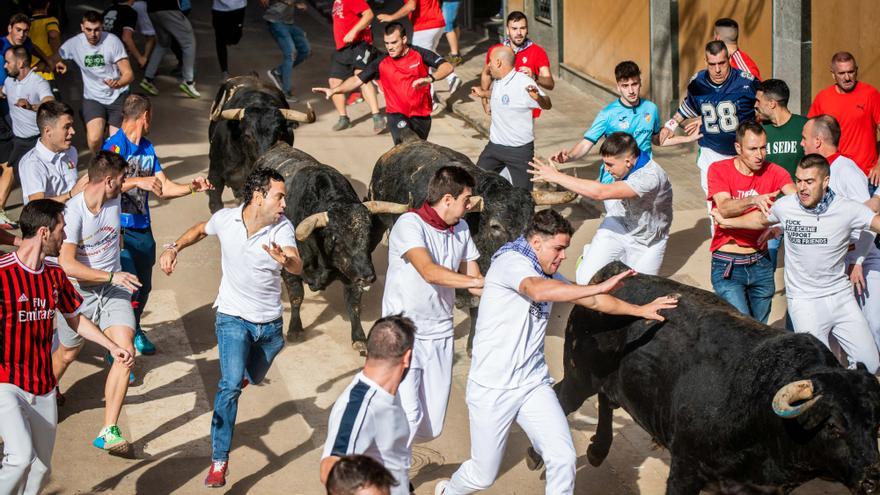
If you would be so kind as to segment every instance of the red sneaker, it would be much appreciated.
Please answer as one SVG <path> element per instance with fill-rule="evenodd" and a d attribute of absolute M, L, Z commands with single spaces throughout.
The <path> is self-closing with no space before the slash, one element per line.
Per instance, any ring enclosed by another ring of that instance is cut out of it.
<path fill-rule="evenodd" d="M 221 487 L 225 485 L 228 466 L 227 461 L 223 461 L 213 460 L 205 481 L 205 486 L 210 488 Z"/>
<path fill-rule="evenodd" d="M 243 378 L 241 382 L 240 389 L 242 389 L 246 388 L 249 384 L 250 383 L 248 379 L 247 378 Z"/>

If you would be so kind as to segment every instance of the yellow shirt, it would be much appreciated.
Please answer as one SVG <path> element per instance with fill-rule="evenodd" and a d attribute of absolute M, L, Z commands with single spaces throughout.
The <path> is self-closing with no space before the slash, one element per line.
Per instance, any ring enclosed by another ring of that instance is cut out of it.
<path fill-rule="evenodd" d="M 58 18 L 51 16 L 37 16 L 32 18 L 29 35 L 34 45 L 38 47 L 42 52 L 48 56 L 52 56 L 54 53 L 49 44 L 49 32 L 60 32 L 59 23 Z M 54 80 L 54 72 L 37 71 L 45 80 Z M 36 66 L 40 61 L 36 56 L 32 56 L 32 66 Z"/>

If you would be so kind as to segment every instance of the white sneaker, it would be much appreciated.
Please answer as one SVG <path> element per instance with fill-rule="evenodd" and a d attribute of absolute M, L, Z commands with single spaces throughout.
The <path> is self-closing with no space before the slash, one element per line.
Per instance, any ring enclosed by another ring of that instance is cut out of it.
<path fill-rule="evenodd" d="M 449 91 L 450 94 L 453 93 L 459 89 L 463 83 L 462 79 L 456 75 L 452 74 L 447 78 Z"/>
<path fill-rule="evenodd" d="M 449 480 L 447 479 L 444 479 L 440 480 L 436 483 L 434 491 L 434 495 L 444 495 L 446 487 L 448 486 Z"/>
<path fill-rule="evenodd" d="M 179 89 L 188 96 L 194 99 L 198 99 L 201 95 L 196 89 L 194 82 L 193 83 L 189 83 L 185 82 L 180 82 Z"/>

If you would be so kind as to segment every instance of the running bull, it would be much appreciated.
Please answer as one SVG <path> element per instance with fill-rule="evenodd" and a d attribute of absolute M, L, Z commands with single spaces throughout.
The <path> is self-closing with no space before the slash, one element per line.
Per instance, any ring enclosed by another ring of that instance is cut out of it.
<path fill-rule="evenodd" d="M 876 437 L 880 420 L 880 384 L 862 365 L 853 371 L 842 368 L 833 354 L 817 339 L 807 334 L 796 334 L 769 327 L 742 315 L 715 294 L 656 276 L 637 275 L 627 280 L 613 295 L 635 304 L 642 304 L 662 295 L 679 294 L 679 307 L 664 314 L 666 322 L 660 323 L 602 314 L 577 306 L 571 312 L 565 333 L 564 354 L 564 379 L 555 387 L 561 404 L 567 415 L 580 407 L 586 398 L 598 393 L 599 422 L 587 452 L 589 462 L 596 467 L 607 457 L 612 441 L 612 410 L 620 406 L 672 456 L 666 493 L 678 495 L 697 495 L 702 490 L 730 493 L 786 493 L 816 477 L 846 484 L 852 493 L 871 494 L 880 491 L 880 459 Z M 617 261 L 604 267 L 592 281 L 602 281 L 628 268 Z M 530 448 L 529 465 L 534 468 L 542 462 Z"/>
<path fill-rule="evenodd" d="M 304 296 L 303 281 L 307 283 L 312 291 L 325 290 L 335 279 L 343 283 L 346 306 L 351 325 L 352 347 L 361 352 L 365 351 L 366 338 L 361 324 L 360 307 L 362 293 L 377 279 L 371 258 L 370 234 L 373 214 L 405 212 L 408 206 L 375 201 L 362 202 L 347 179 L 338 170 L 319 162 L 311 156 L 284 143 L 277 143 L 256 161 L 253 167 L 267 167 L 277 170 L 285 179 L 287 192 L 285 215 L 295 226 L 298 248 L 303 261 L 303 273 L 299 277 L 283 271 L 283 277 L 292 308 L 287 337 L 291 341 L 299 339 L 303 332 L 300 310 Z"/>
<path fill-rule="evenodd" d="M 402 142 L 381 156 L 374 167 L 369 189 L 369 199 L 410 205 L 415 208 L 420 207 L 426 199 L 428 183 L 438 168 L 449 165 L 456 165 L 468 170 L 475 179 L 476 185 L 473 195 L 480 197 L 466 218 L 474 242 L 482 255 L 478 261 L 482 274 L 488 270 L 492 254 L 505 243 L 522 235 L 537 206 L 563 204 L 573 200 L 578 196 L 571 192 L 537 191 L 530 192 L 512 186 L 510 182 L 498 174 L 477 168 L 467 156 L 452 149 L 419 139 L 414 133 L 406 130 Z M 477 298 L 462 290 L 457 292 L 457 306 L 470 308 L 471 315 L 471 330 L 467 347 L 469 354 L 472 347 L 473 330 L 478 302 Z M 397 215 L 377 215 L 371 247 L 377 246 L 386 230 L 391 228 Z"/>
<path fill-rule="evenodd" d="M 239 191 L 257 158 L 279 141 L 293 146 L 293 129 L 300 123 L 310 123 L 315 121 L 315 114 L 310 105 L 306 113 L 290 109 L 282 92 L 273 85 L 261 80 L 255 74 L 229 78 L 221 86 L 212 105 L 209 131 L 210 151 L 209 179 L 214 186 L 214 190 L 208 192 L 210 209 L 212 213 L 223 207 L 222 194 L 224 187 L 230 187 L 238 199 Z"/>

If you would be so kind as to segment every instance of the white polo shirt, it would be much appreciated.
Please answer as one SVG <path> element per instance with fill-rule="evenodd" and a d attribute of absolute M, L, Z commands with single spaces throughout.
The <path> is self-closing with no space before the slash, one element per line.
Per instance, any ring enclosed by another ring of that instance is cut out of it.
<path fill-rule="evenodd" d="M 510 389 L 534 385 L 551 380 L 544 354 L 544 339 L 552 308 L 552 302 L 538 303 L 519 293 L 519 286 L 525 278 L 541 276 L 525 256 L 517 252 L 510 251 L 502 254 L 493 261 L 485 277 L 484 290 L 480 302 L 473 345 L 473 354 L 469 379 L 487 388 Z M 552 278 L 565 281 L 564 277 L 557 273 Z"/>
<path fill-rule="evenodd" d="M 11 77 L 6 78 L 4 84 L 4 93 L 7 99 L 12 124 L 13 134 L 20 138 L 31 138 L 40 134 L 36 119 L 36 111 L 22 108 L 16 104 L 20 99 L 24 99 L 31 105 L 39 104 L 44 98 L 52 96 L 52 92 L 48 82 L 32 69 L 21 81 Z"/>
<path fill-rule="evenodd" d="M 121 95 L 128 90 L 128 86 L 114 89 L 103 82 L 107 79 L 117 79 L 121 76 L 116 64 L 121 60 L 129 57 L 120 39 L 111 33 L 103 32 L 97 44 L 92 46 L 87 40 L 85 34 L 81 33 L 69 39 L 60 47 L 59 52 L 60 57 L 65 60 L 72 60 L 79 66 L 82 76 L 84 98 L 107 105 L 111 104 Z"/>
<path fill-rule="evenodd" d="M 392 495 L 409 495 L 409 481 L 408 472 L 411 462 L 411 452 L 407 445 L 409 437 L 409 424 L 400 402 L 399 395 L 392 395 L 364 375 L 363 372 L 359 372 L 335 403 L 330 413 L 327 438 L 322 455 L 322 459 L 332 456 L 338 457 L 355 454 L 367 455 L 378 461 L 388 469 L 399 483 L 391 491 Z"/>
<path fill-rule="evenodd" d="M 23 155 L 19 162 L 19 169 L 24 205 L 29 202 L 28 196 L 42 192 L 46 198 L 56 197 L 69 192 L 77 182 L 77 168 L 78 154 L 76 148 L 72 146 L 67 150 L 56 153 L 51 151 L 42 143 L 42 139 L 38 139 L 34 148 Z"/>
<path fill-rule="evenodd" d="M 491 117 L 490 134 L 489 138 L 490 142 L 500 145 L 514 147 L 522 146 L 534 141 L 534 122 L 532 110 L 540 107 L 537 101 L 533 100 L 525 89 L 529 86 L 535 86 L 540 94 L 545 95 L 533 78 L 513 69 L 507 76 L 494 82 L 490 99 Z"/>
<path fill-rule="evenodd" d="M 404 255 L 414 248 L 425 248 L 435 263 L 457 273 L 462 262 L 479 259 L 479 253 L 471 237 L 467 223 L 463 219 L 451 230 L 439 230 L 427 224 L 416 213 L 410 212 L 400 216 L 393 226 L 389 238 L 389 263 L 382 303 L 382 316 L 403 313 L 415 321 L 417 328 L 416 338 L 431 339 L 451 337 L 453 333 L 453 316 L 455 289 L 432 284 L 425 281 Z"/>
<path fill-rule="evenodd" d="M 221 259 L 222 275 L 219 291 L 214 306 L 221 313 L 242 318 L 253 323 L 266 323 L 282 317 L 281 292 L 281 274 L 282 266 L 271 257 L 262 247 L 273 242 L 282 247 L 296 247 L 295 228 L 285 216 L 274 224 L 265 227 L 248 238 L 242 216 L 244 205 L 234 208 L 228 208 L 217 211 L 207 223 L 205 230 L 207 234 L 218 236 L 221 246 Z"/>
<path fill-rule="evenodd" d="M 121 270 L 120 221 L 120 197 L 105 202 L 97 214 L 92 213 L 86 205 L 84 193 L 79 193 L 66 203 L 64 214 L 66 238 L 64 242 L 76 245 L 76 260 L 88 267 L 98 270 L 117 272 Z"/>
<path fill-rule="evenodd" d="M 774 223 L 779 222 L 784 230 L 785 240 L 784 244 L 786 265 L 784 273 L 787 298 L 818 298 L 832 295 L 845 290 L 852 290 L 851 283 L 845 271 L 844 261 L 853 231 L 868 230 L 875 213 L 864 204 L 836 195 L 826 212 L 818 215 L 805 211 L 800 205 L 796 195 L 790 195 L 779 199 L 772 205 L 769 220 Z"/>

